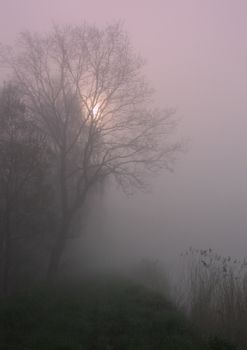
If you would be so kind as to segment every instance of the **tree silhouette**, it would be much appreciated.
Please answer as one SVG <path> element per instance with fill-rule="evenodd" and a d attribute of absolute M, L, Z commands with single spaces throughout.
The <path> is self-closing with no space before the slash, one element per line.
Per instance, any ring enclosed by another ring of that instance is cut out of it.
<path fill-rule="evenodd" d="M 49 276 L 50 281 L 56 275 L 66 242 L 71 233 L 71 227 L 75 214 L 83 208 L 90 192 L 107 178 L 113 178 L 126 191 L 136 188 L 143 188 L 146 184 L 146 175 L 162 168 L 170 169 L 176 153 L 181 145 L 169 141 L 169 136 L 174 126 L 173 113 L 152 108 L 152 91 L 143 76 L 143 60 L 134 53 L 127 35 L 119 24 L 109 25 L 102 29 L 85 24 L 81 26 L 65 27 L 54 27 L 50 33 L 42 36 L 26 32 L 20 36 L 19 44 L 12 49 L 2 50 L 2 59 L 12 70 L 14 76 L 25 96 L 25 101 L 38 126 L 47 136 L 57 159 L 56 170 L 61 205 L 60 212 L 60 228 L 50 261 Z"/>

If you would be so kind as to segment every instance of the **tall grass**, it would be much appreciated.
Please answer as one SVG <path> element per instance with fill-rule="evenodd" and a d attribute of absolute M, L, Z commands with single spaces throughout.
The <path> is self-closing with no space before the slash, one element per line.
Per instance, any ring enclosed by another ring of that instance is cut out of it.
<path fill-rule="evenodd" d="M 217 254 L 212 249 L 204 250 L 199 250 L 191 248 L 183 254 L 183 263 L 186 267 L 182 284 L 183 294 L 183 304 L 190 319 L 202 330 L 207 334 L 216 334 L 221 337 L 238 344 L 243 349 L 247 349 L 247 259 L 239 260 Z"/>

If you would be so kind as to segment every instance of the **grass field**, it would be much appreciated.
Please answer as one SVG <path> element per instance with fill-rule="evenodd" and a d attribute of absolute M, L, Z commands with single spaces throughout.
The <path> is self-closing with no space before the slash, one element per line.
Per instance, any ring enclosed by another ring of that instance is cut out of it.
<path fill-rule="evenodd" d="M 172 304 L 159 294 L 134 285 L 128 282 L 111 282 L 93 282 L 67 287 L 58 287 L 50 289 L 45 288 L 33 291 L 28 294 L 12 297 L 0 302 L 0 350 L 7 350 L 121 350 L 184 350 L 229 349 L 216 343 L 212 347 L 195 332 L 188 322 L 176 309 Z"/>

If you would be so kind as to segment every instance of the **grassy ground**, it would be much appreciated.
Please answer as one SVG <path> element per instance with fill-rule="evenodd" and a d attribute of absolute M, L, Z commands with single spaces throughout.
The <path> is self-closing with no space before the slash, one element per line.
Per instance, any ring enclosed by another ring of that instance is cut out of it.
<path fill-rule="evenodd" d="M 160 295 L 125 282 L 92 283 L 66 288 L 43 289 L 21 296 L 13 297 L 0 302 L 0 350 L 7 350 L 99 350 L 202 350 L 210 349 L 208 345 L 196 334 L 185 319 L 178 312 L 173 305 Z"/>

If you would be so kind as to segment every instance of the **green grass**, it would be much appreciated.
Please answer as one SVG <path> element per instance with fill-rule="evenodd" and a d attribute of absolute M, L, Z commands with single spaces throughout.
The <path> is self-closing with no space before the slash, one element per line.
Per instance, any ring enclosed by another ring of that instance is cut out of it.
<path fill-rule="evenodd" d="M 0 302 L 0 350 L 6 350 L 115 350 L 205 350 L 210 348 L 200 338 L 176 308 L 162 296 L 127 282 L 114 282 L 96 283 L 91 282 L 83 285 L 66 288 L 43 289 L 31 292 L 27 295 L 12 297 Z"/>

